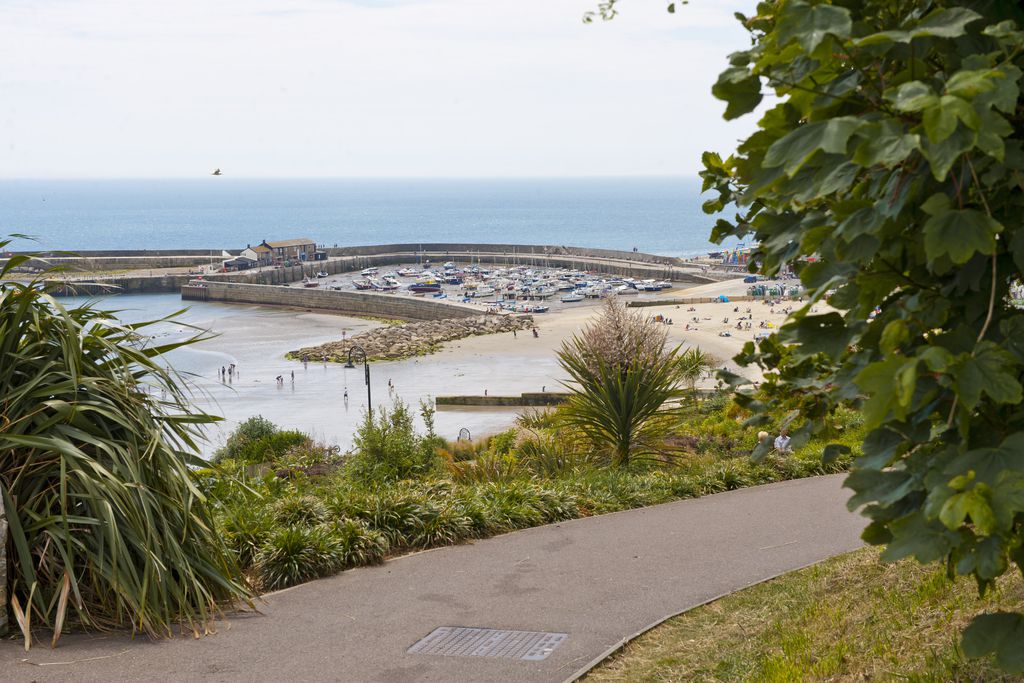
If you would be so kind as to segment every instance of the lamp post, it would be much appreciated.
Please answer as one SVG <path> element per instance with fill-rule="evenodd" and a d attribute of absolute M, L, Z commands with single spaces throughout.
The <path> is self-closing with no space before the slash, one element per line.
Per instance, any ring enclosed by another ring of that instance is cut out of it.
<path fill-rule="evenodd" d="M 355 368 L 353 361 L 353 353 L 357 351 L 364 366 L 365 379 L 365 383 L 367 391 L 368 409 L 368 414 L 372 417 L 371 387 L 370 382 L 370 372 L 366 352 L 361 346 L 353 345 L 349 350 L 347 362 L 344 368 Z"/>

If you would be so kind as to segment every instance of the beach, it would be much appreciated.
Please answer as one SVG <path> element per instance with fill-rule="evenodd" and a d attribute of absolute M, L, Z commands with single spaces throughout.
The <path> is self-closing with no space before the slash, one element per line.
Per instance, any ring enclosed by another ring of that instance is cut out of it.
<path fill-rule="evenodd" d="M 377 321 L 291 309 L 231 304 L 196 303 L 176 323 L 164 323 L 158 334 L 173 340 L 203 329 L 216 336 L 169 355 L 168 361 L 191 381 L 198 406 L 225 419 L 209 429 L 204 454 L 209 456 L 238 424 L 252 415 L 262 415 L 284 428 L 304 430 L 318 438 L 348 449 L 368 403 L 362 367 L 347 370 L 343 364 L 288 360 L 284 355 L 294 349 L 351 336 L 383 324 Z M 539 336 L 524 332 L 471 337 L 447 343 L 435 354 L 395 361 L 370 362 L 371 399 L 375 407 L 399 399 L 415 408 L 439 395 L 517 395 L 524 392 L 563 391 L 566 378 L 555 357 L 562 343 L 595 319 L 600 310 L 600 302 L 588 302 L 533 316 Z M 700 348 L 715 358 L 715 365 L 758 379 L 751 369 L 741 369 L 730 359 L 761 330 L 761 320 L 775 328 L 785 320 L 784 307 L 752 302 L 653 305 L 632 310 L 673 320 L 666 328 L 671 342 Z M 509 427 L 520 410 L 515 408 L 446 408 L 436 414 L 437 433 L 453 439 L 465 427 L 476 437 Z M 130 320 L 168 313 L 184 306 L 176 295 L 112 296 L 104 305 L 125 309 L 123 315 Z M 714 284 L 663 291 L 658 299 L 744 295 L 748 285 L 737 279 Z M 736 331 L 735 322 L 750 307 L 752 330 Z M 238 374 L 222 381 L 220 369 L 234 363 Z M 703 381 L 705 387 L 715 386 L 716 379 Z"/>

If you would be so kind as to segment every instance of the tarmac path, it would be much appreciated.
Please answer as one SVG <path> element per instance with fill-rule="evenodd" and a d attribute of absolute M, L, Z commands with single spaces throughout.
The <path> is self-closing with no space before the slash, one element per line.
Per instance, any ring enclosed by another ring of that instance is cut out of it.
<path fill-rule="evenodd" d="M 848 493 L 840 489 L 842 474 L 767 485 L 629 511 L 560 523 L 394 559 L 380 566 L 357 569 L 266 596 L 259 615 L 240 615 L 220 624 L 217 634 L 195 640 L 131 641 L 121 634 L 64 636 L 55 650 L 42 643 L 26 654 L 17 639 L 0 642 L 0 681 L 255 681 L 462 682 L 505 681 L 556 682 L 570 680 L 617 645 L 667 617 L 755 583 L 860 547 L 864 519 L 845 510 Z M 407 653 L 412 645 L 441 626 L 567 633 L 567 637 L 540 662 L 494 657 L 449 656 Z"/>

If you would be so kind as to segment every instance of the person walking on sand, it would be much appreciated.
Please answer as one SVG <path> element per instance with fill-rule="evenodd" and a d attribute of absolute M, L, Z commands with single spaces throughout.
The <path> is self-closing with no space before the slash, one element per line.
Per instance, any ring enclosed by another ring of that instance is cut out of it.
<path fill-rule="evenodd" d="M 533 336 L 534 338 L 538 338 L 539 337 L 538 330 L 535 328 L 532 329 Z"/>
<path fill-rule="evenodd" d="M 294 384 L 295 380 L 295 374 L 293 369 L 291 372 L 291 383 Z"/>

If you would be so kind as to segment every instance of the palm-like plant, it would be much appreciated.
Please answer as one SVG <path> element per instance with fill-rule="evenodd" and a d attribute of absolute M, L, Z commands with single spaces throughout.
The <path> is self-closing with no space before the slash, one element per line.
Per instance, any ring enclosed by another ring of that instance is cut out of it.
<path fill-rule="evenodd" d="M 67 621 L 94 628 L 126 627 L 152 635 L 170 634 L 177 623 L 199 634 L 224 605 L 250 598 L 237 565 L 213 529 L 209 507 L 193 481 L 189 465 L 205 464 L 197 456 L 198 425 L 218 419 L 192 409 L 184 380 L 159 362 L 162 354 L 196 340 L 153 346 L 142 329 L 154 323 L 122 325 L 113 314 L 85 305 L 68 309 L 47 293 L 43 280 L 14 281 L 14 269 L 28 259 L 17 255 L 0 267 L 0 494 L 9 519 L 9 596 L 28 648 L 33 625 L 52 627 L 55 643 Z"/>
<path fill-rule="evenodd" d="M 685 394 L 685 386 L 699 376 L 708 364 L 708 357 L 698 349 L 667 348 L 667 330 L 661 325 L 637 313 L 631 313 L 617 300 L 609 300 L 598 320 L 563 344 L 558 356 L 560 364 L 573 379 L 565 385 L 572 393 L 560 415 L 564 422 L 581 430 L 595 445 L 604 449 L 615 465 L 628 466 L 633 459 L 657 453 L 657 444 L 676 416 L 679 401 Z"/>

